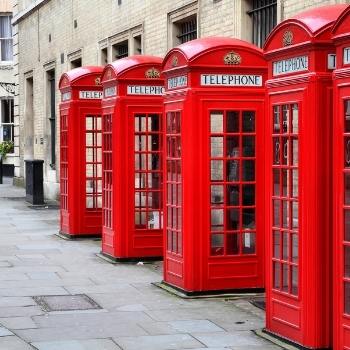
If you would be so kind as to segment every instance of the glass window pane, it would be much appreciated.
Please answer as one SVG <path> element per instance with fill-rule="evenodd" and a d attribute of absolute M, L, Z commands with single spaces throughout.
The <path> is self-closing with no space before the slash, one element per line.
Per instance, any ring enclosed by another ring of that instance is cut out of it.
<path fill-rule="evenodd" d="M 253 136 L 243 136 L 243 140 L 242 151 L 244 157 L 254 157 L 255 155 L 255 137 Z"/>
<path fill-rule="evenodd" d="M 212 185 L 211 188 L 211 204 L 223 204 L 224 200 L 224 186 L 220 185 Z"/>
<path fill-rule="evenodd" d="M 239 240 L 239 234 L 227 234 L 226 237 L 227 242 L 226 243 L 227 249 L 226 253 L 229 255 L 235 255 L 239 254 L 240 247 Z"/>
<path fill-rule="evenodd" d="M 350 132 L 350 100 L 348 100 L 344 101 L 345 116 L 344 125 L 344 131 L 346 132 Z"/>
<path fill-rule="evenodd" d="M 227 199 L 226 201 L 228 206 L 237 206 L 240 204 L 239 197 L 239 185 L 228 185 L 227 188 Z"/>
<path fill-rule="evenodd" d="M 212 112 L 210 115 L 210 129 L 211 133 L 223 133 L 223 113 L 221 112 Z"/>
<path fill-rule="evenodd" d="M 255 130 L 255 113 L 251 111 L 244 111 L 242 117 L 243 121 L 242 122 L 242 132 L 254 132 Z"/>
<path fill-rule="evenodd" d="M 231 133 L 235 133 L 239 132 L 239 112 L 237 111 L 228 111 L 226 117 L 226 132 Z"/>
<path fill-rule="evenodd" d="M 292 165 L 297 166 L 298 164 L 298 139 L 294 139 L 296 138 L 292 139 Z"/>
<path fill-rule="evenodd" d="M 282 138 L 282 164 L 287 165 L 289 164 L 289 142 L 288 138 Z"/>
<path fill-rule="evenodd" d="M 283 218 L 283 227 L 285 228 L 289 228 L 289 221 L 290 217 L 289 212 L 289 203 L 288 201 L 284 201 L 282 202 L 283 208 L 283 214 L 282 212 Z"/>
<path fill-rule="evenodd" d="M 223 155 L 223 137 L 211 137 L 211 157 L 222 157 Z"/>
<path fill-rule="evenodd" d="M 146 136 L 144 135 L 135 135 L 135 151 L 145 151 L 146 149 Z"/>
<path fill-rule="evenodd" d="M 273 195 L 275 196 L 279 196 L 281 195 L 280 188 L 280 169 L 273 169 Z"/>
<path fill-rule="evenodd" d="M 278 165 L 281 163 L 281 150 L 280 141 L 279 137 L 274 137 L 273 140 L 273 164 Z"/>
<path fill-rule="evenodd" d="M 298 267 L 296 266 L 291 266 L 291 284 L 292 282 L 291 289 L 291 294 L 294 295 L 298 295 Z"/>
<path fill-rule="evenodd" d="M 242 235 L 242 254 L 254 254 L 255 252 L 255 247 L 256 243 L 255 241 L 256 237 L 255 233 L 251 232 L 243 232 Z"/>
<path fill-rule="evenodd" d="M 226 229 L 229 230 L 237 230 L 239 229 L 240 221 L 239 216 L 240 218 L 240 210 L 238 209 L 227 209 L 226 214 Z"/>
<path fill-rule="evenodd" d="M 348 315 L 350 315 L 350 282 L 348 282 L 344 281 L 344 313 Z"/>
<path fill-rule="evenodd" d="M 224 213 L 223 209 L 211 209 L 211 230 L 214 231 L 223 231 L 224 225 Z"/>
<path fill-rule="evenodd" d="M 223 179 L 223 161 L 219 160 L 211 160 L 211 181 L 222 181 Z"/>
<path fill-rule="evenodd" d="M 211 255 L 223 255 L 224 253 L 224 235 L 222 234 L 212 234 L 211 237 Z"/>
<path fill-rule="evenodd" d="M 344 240 L 350 242 L 350 210 L 344 210 Z"/>
<path fill-rule="evenodd" d="M 292 173 L 292 197 L 297 198 L 298 196 L 298 170 L 294 170 L 293 168 Z"/>
<path fill-rule="evenodd" d="M 155 131 L 160 131 L 160 115 L 154 114 L 153 116 L 153 114 L 149 116 L 150 130 L 154 132 Z"/>
<path fill-rule="evenodd" d="M 292 229 L 297 229 L 298 227 L 298 202 L 291 202 L 292 208 Z"/>
<path fill-rule="evenodd" d="M 146 154 L 135 154 L 135 170 L 145 170 L 146 168 Z"/>
<path fill-rule="evenodd" d="M 283 244 L 282 255 L 282 259 L 287 261 L 289 257 L 289 233 L 287 232 L 282 232 L 282 240 Z"/>
<path fill-rule="evenodd" d="M 280 225 L 280 219 L 281 215 L 280 211 L 281 207 L 281 201 L 279 200 L 273 200 L 273 205 L 274 209 L 273 218 L 274 226 L 279 227 Z"/>
<path fill-rule="evenodd" d="M 283 105 L 282 108 L 282 129 L 283 133 L 288 133 L 289 131 L 289 105 Z"/>
<path fill-rule="evenodd" d="M 289 265 L 287 264 L 282 264 L 282 291 L 287 292 L 289 291 Z"/>
<path fill-rule="evenodd" d="M 344 140 L 344 166 L 345 168 L 349 168 L 350 166 L 350 137 L 345 137 Z"/>
<path fill-rule="evenodd" d="M 240 156 L 239 147 L 239 136 L 227 136 L 226 139 L 226 156 L 229 157 L 238 157 Z"/>
<path fill-rule="evenodd" d="M 273 257 L 279 259 L 280 259 L 280 250 L 281 246 L 280 237 L 280 231 L 273 231 Z"/>
<path fill-rule="evenodd" d="M 242 211 L 242 227 L 251 229 L 255 228 L 255 209 L 245 208 Z"/>
<path fill-rule="evenodd" d="M 158 134 L 153 134 L 148 136 L 148 151 L 158 151 L 160 148 L 160 135 Z"/>
<path fill-rule="evenodd" d="M 245 181 L 254 181 L 255 179 L 255 161 L 253 160 L 243 160 L 242 163 L 242 180 Z"/>
<path fill-rule="evenodd" d="M 349 278 L 350 276 L 350 246 L 344 246 L 344 276 Z"/>
<path fill-rule="evenodd" d="M 298 114 L 299 116 L 298 110 L 298 106 L 297 104 L 293 104 L 292 107 L 292 132 L 294 133 L 298 133 Z"/>
<path fill-rule="evenodd" d="M 280 278 L 281 274 L 281 264 L 278 262 L 273 262 L 273 272 L 274 277 L 273 284 L 273 288 L 278 289 L 282 288 L 281 287 L 281 282 Z"/>
<path fill-rule="evenodd" d="M 147 192 L 135 192 L 135 207 L 146 207 L 146 204 Z"/>
<path fill-rule="evenodd" d="M 145 132 L 146 130 L 146 117 L 143 115 L 136 115 L 135 118 L 135 131 L 138 132 Z"/>
<path fill-rule="evenodd" d="M 280 107 L 278 106 L 274 106 L 273 109 L 274 120 L 273 123 L 273 133 L 280 133 Z"/>
<path fill-rule="evenodd" d="M 92 116 L 86 116 L 86 130 L 93 130 L 94 128 L 94 117 Z"/>
<path fill-rule="evenodd" d="M 243 185 L 242 188 L 242 205 L 245 206 L 251 206 L 255 205 L 255 185 Z"/>
<path fill-rule="evenodd" d="M 292 234 L 291 236 L 292 254 L 292 262 L 297 263 L 298 261 L 298 235 L 296 234 Z"/>
<path fill-rule="evenodd" d="M 226 170 L 227 176 L 226 180 L 232 182 L 240 181 L 239 180 L 239 160 L 232 160 L 226 162 Z"/>
<path fill-rule="evenodd" d="M 93 201 L 93 197 L 87 196 L 86 199 L 86 208 L 94 208 Z"/>
<path fill-rule="evenodd" d="M 344 194 L 345 198 L 344 199 L 345 205 L 350 205 L 350 173 L 345 173 L 344 176 Z"/>

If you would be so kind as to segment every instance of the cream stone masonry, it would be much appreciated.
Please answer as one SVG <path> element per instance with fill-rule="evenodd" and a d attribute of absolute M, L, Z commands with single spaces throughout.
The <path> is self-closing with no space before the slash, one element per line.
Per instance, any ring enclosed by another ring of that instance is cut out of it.
<path fill-rule="evenodd" d="M 14 0 L 14 20 L 15 64 L 19 88 L 16 100 L 16 118 L 19 122 L 20 141 L 16 140 L 19 167 L 15 169 L 17 178 L 24 178 L 24 159 L 31 157 L 44 160 L 44 189 L 46 198 L 58 198 L 59 188 L 59 109 L 60 93 L 56 88 L 56 165 L 51 165 L 51 144 L 48 101 L 48 78 L 54 70 L 56 86 L 62 73 L 68 70 L 81 60 L 82 65 L 92 65 L 105 64 L 114 60 L 118 49 L 118 45 L 128 43 L 129 54 L 141 53 L 163 56 L 175 43 L 174 24 L 189 17 L 197 19 L 197 36 L 201 37 L 213 35 L 235 37 L 251 41 L 252 33 L 251 17 L 247 13 L 252 7 L 252 0 L 122 0 L 119 6 L 117 0 Z M 306 8 L 345 1 L 277 0 L 277 17 L 279 21 Z"/>

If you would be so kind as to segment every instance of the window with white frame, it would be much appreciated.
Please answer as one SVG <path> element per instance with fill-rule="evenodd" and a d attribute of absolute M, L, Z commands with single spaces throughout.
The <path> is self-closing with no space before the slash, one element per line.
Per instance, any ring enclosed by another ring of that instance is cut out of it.
<path fill-rule="evenodd" d="M 1 99 L 0 102 L 1 124 L 0 122 L 0 141 L 14 141 L 14 102 L 13 98 L 9 98 L 7 99 Z"/>
<path fill-rule="evenodd" d="M 12 16 L 10 15 L 0 15 L 0 46 L 1 54 L 0 52 L 1 60 L 2 61 L 13 61 L 13 49 L 12 28 L 11 22 Z"/>

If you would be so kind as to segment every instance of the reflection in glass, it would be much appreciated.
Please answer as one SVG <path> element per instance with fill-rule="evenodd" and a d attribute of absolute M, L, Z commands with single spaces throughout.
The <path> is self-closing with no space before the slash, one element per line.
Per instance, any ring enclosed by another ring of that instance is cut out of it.
<path fill-rule="evenodd" d="M 146 119 L 145 115 L 136 115 L 135 118 L 135 132 L 145 132 L 146 130 Z"/>
<path fill-rule="evenodd" d="M 255 228 L 255 209 L 249 208 L 243 208 L 242 213 L 242 227 L 244 228 L 248 228 L 252 229 Z"/>
<path fill-rule="evenodd" d="M 255 130 L 255 113 L 252 111 L 244 111 L 242 115 L 242 132 L 254 132 Z"/>
<path fill-rule="evenodd" d="M 146 154 L 135 154 L 135 170 L 139 170 L 146 169 Z"/>
<path fill-rule="evenodd" d="M 135 225 L 140 226 L 145 226 L 146 224 L 146 212 L 136 211 L 135 212 Z"/>
<path fill-rule="evenodd" d="M 344 210 L 344 239 L 345 241 L 350 242 L 350 210 Z"/>
<path fill-rule="evenodd" d="M 282 196 L 284 197 L 288 197 L 289 195 L 289 171 L 286 169 L 282 169 Z"/>
<path fill-rule="evenodd" d="M 273 133 L 280 133 L 280 110 L 279 106 L 274 106 L 273 109 Z"/>
<path fill-rule="evenodd" d="M 273 257 L 279 259 L 280 259 L 280 249 L 281 245 L 280 238 L 280 232 L 278 231 L 273 231 Z"/>
<path fill-rule="evenodd" d="M 227 136 L 226 139 L 226 153 L 227 157 L 238 157 L 240 156 L 239 151 L 239 136 Z"/>
<path fill-rule="evenodd" d="M 223 204 L 224 200 L 224 186 L 220 185 L 212 185 L 211 188 L 211 204 Z"/>
<path fill-rule="evenodd" d="M 223 179 L 223 161 L 219 160 L 211 160 L 211 181 L 222 181 Z"/>
<path fill-rule="evenodd" d="M 344 175 L 344 199 L 345 205 L 350 205 L 350 173 L 346 172 Z"/>
<path fill-rule="evenodd" d="M 298 164 L 298 139 L 294 139 L 296 138 L 292 139 L 292 165 L 297 166 Z"/>
<path fill-rule="evenodd" d="M 135 135 L 135 151 L 142 151 L 146 150 L 146 136 L 144 135 Z"/>
<path fill-rule="evenodd" d="M 288 273 L 289 267 L 290 266 L 286 264 L 282 264 L 282 279 L 283 283 L 282 284 L 282 291 L 288 292 L 288 290 L 289 282 L 288 284 L 289 278 Z"/>
<path fill-rule="evenodd" d="M 276 196 L 280 196 L 280 170 L 278 169 L 273 169 L 273 195 Z"/>
<path fill-rule="evenodd" d="M 239 254 L 239 234 L 227 234 L 227 254 L 230 255 L 235 255 Z"/>
<path fill-rule="evenodd" d="M 350 277 L 350 246 L 345 245 L 344 248 L 344 276 L 348 278 Z"/>
<path fill-rule="evenodd" d="M 298 196 L 298 170 L 293 169 L 292 172 L 292 197 L 297 198 Z"/>
<path fill-rule="evenodd" d="M 243 160 L 242 163 L 242 180 L 245 181 L 254 181 L 255 179 L 255 161 L 253 160 Z"/>
<path fill-rule="evenodd" d="M 239 181 L 239 160 L 233 160 L 231 161 L 227 161 L 226 164 L 226 177 L 227 181 L 233 182 L 235 181 Z"/>
<path fill-rule="evenodd" d="M 292 234 L 291 238 L 292 252 L 292 262 L 297 263 L 298 261 L 298 235 L 296 234 Z"/>
<path fill-rule="evenodd" d="M 282 164 L 287 165 L 289 161 L 289 142 L 288 138 L 282 138 Z"/>
<path fill-rule="evenodd" d="M 155 151 L 159 150 L 160 142 L 160 135 L 158 134 L 153 134 L 148 136 L 148 150 L 151 151 Z"/>
<path fill-rule="evenodd" d="M 277 165 L 280 164 L 281 154 L 280 139 L 278 137 L 274 137 L 276 138 L 273 138 L 273 164 Z"/>
<path fill-rule="evenodd" d="M 283 105 L 282 108 L 282 132 L 284 133 L 288 133 L 289 131 L 289 105 Z"/>
<path fill-rule="evenodd" d="M 214 157 L 222 157 L 223 155 L 223 137 L 211 137 L 211 156 Z"/>
<path fill-rule="evenodd" d="M 230 133 L 234 133 L 239 132 L 239 112 L 237 111 L 229 111 L 228 113 L 227 111 L 226 122 L 226 132 Z"/>
<path fill-rule="evenodd" d="M 287 232 L 282 232 L 282 243 L 283 241 L 282 250 L 282 259 L 287 261 L 289 256 L 289 233 Z"/>
<path fill-rule="evenodd" d="M 344 100 L 345 107 L 344 105 L 345 112 L 344 129 L 344 130 L 346 133 L 350 132 L 350 100 L 346 100 L 345 102 Z"/>
<path fill-rule="evenodd" d="M 350 315 L 350 282 L 348 282 L 344 281 L 344 313 L 348 315 Z"/>
<path fill-rule="evenodd" d="M 239 204 L 239 186 L 237 185 L 228 185 L 227 188 L 227 205 L 232 206 L 238 206 Z"/>
<path fill-rule="evenodd" d="M 253 136 L 243 136 L 242 152 L 244 157 L 254 157 L 255 155 L 255 137 Z"/>
<path fill-rule="evenodd" d="M 247 206 L 251 206 L 255 205 L 255 185 L 250 185 L 250 184 L 248 185 L 243 185 L 242 188 L 242 205 Z"/>
<path fill-rule="evenodd" d="M 211 230 L 214 231 L 222 231 L 224 227 L 223 224 L 224 224 L 224 220 L 223 216 L 224 214 L 223 209 L 211 209 Z"/>
<path fill-rule="evenodd" d="M 292 107 L 292 132 L 296 134 L 297 132 L 298 134 L 298 106 L 297 104 L 293 104 Z"/>
<path fill-rule="evenodd" d="M 345 137 L 344 140 L 344 166 L 345 168 L 349 168 L 350 166 L 350 137 Z"/>
<path fill-rule="evenodd" d="M 226 219 L 227 229 L 230 230 L 238 230 L 239 228 L 239 216 L 240 212 L 239 209 L 227 209 L 226 215 Z"/>
<path fill-rule="evenodd" d="M 256 238 L 255 233 L 251 232 L 243 232 L 242 235 L 242 254 L 253 254 L 255 253 L 255 249 L 256 241 L 255 243 Z"/>
<path fill-rule="evenodd" d="M 273 262 L 273 268 L 274 274 L 273 287 L 276 289 L 280 289 L 281 285 L 280 277 L 281 271 L 281 264 L 278 262 Z"/>
<path fill-rule="evenodd" d="M 156 114 L 149 115 L 149 120 L 151 124 L 151 131 L 160 131 L 160 116 Z"/>
<path fill-rule="evenodd" d="M 224 235 L 222 234 L 212 234 L 211 237 L 211 255 L 223 255 L 224 253 Z"/>
<path fill-rule="evenodd" d="M 291 202 L 292 208 L 292 229 L 297 229 L 298 227 L 298 202 Z"/>
<path fill-rule="evenodd" d="M 210 115 L 210 129 L 211 133 L 223 133 L 223 113 L 217 112 L 212 112 Z"/>
<path fill-rule="evenodd" d="M 289 203 L 288 201 L 284 201 L 282 202 L 283 208 L 283 214 L 282 212 L 283 218 L 283 227 L 285 228 L 289 228 L 289 218 L 290 220 L 289 211 Z"/>
<path fill-rule="evenodd" d="M 273 219 L 274 225 L 275 226 L 280 226 L 280 212 L 281 204 L 280 206 L 281 201 L 279 200 L 273 200 L 274 214 L 273 212 L 274 221 Z"/>
<path fill-rule="evenodd" d="M 291 280 L 292 284 L 291 289 L 291 294 L 294 295 L 298 295 L 298 267 L 296 266 L 291 266 Z"/>

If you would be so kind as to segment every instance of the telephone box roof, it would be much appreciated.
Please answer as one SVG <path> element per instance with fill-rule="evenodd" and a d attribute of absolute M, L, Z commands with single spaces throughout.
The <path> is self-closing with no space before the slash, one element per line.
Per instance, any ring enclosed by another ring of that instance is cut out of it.
<path fill-rule="evenodd" d="M 338 18 L 334 25 L 332 29 L 333 38 L 349 37 L 350 35 L 350 10 L 350 6 L 347 6 Z"/>
<path fill-rule="evenodd" d="M 86 82 L 87 77 L 92 76 L 101 75 L 103 71 L 103 67 L 99 66 L 87 66 L 83 67 L 75 68 L 67 72 L 63 73 L 60 79 L 59 86 L 59 88 L 62 88 L 66 86 L 80 85 L 81 82 L 84 85 L 88 84 L 87 80 Z"/>

